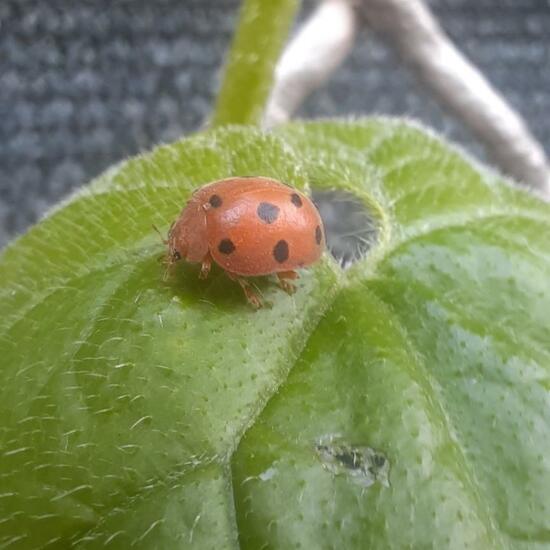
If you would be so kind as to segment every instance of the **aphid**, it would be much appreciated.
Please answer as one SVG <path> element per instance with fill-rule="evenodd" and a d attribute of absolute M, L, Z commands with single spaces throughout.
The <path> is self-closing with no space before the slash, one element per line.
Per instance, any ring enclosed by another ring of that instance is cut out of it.
<path fill-rule="evenodd" d="M 171 265 L 180 260 L 201 264 L 200 278 L 204 279 L 208 276 L 212 262 L 217 263 L 231 279 L 237 281 L 243 289 L 247 299 L 256 309 L 262 306 L 261 299 L 253 290 L 246 277 L 276 274 L 280 287 L 290 294 L 295 291 L 295 286 L 289 281 L 298 277 L 295 270 L 310 265 L 319 259 L 325 247 L 324 228 L 318 211 L 310 199 L 298 191 L 271 178 L 256 176 L 227 178 L 208 184 L 196 190 L 170 229 L 168 236 L 168 264 Z"/>

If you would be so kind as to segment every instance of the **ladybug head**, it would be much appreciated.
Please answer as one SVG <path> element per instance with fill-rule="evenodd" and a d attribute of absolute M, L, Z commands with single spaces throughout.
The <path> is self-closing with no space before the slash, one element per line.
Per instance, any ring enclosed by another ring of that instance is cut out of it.
<path fill-rule="evenodd" d="M 168 264 L 172 264 L 178 261 L 182 258 L 182 254 L 176 249 L 170 249 L 168 253 Z"/>
<path fill-rule="evenodd" d="M 178 218 L 169 230 L 167 242 L 168 246 L 167 261 L 170 266 L 182 259 L 192 263 L 201 262 L 208 253 L 208 243 L 205 212 L 198 200 L 191 200 L 183 210 Z"/>
<path fill-rule="evenodd" d="M 169 231 L 167 243 L 168 245 L 167 262 L 170 266 L 183 258 L 186 258 L 188 246 L 184 235 L 182 231 L 178 231 L 178 224 L 173 224 Z"/>

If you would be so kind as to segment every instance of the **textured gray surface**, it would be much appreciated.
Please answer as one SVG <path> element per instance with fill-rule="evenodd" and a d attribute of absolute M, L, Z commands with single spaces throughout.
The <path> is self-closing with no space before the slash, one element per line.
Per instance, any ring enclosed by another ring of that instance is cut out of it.
<path fill-rule="evenodd" d="M 199 128 L 209 112 L 215 94 L 220 67 L 232 32 L 239 0 L 181 0 L 77 3 L 70 0 L 1 0 L 0 11 L 0 245 L 35 221 L 48 207 L 116 161 Z M 550 0 L 441 0 L 431 3 L 446 30 L 505 96 L 527 119 L 538 138 L 550 149 Z M 425 94 L 380 37 L 360 35 L 355 50 L 326 88 L 315 93 L 302 108 L 300 116 L 325 116 L 370 113 L 406 114 L 417 117 L 479 154 L 483 154 L 462 126 L 442 112 L 435 102 Z"/>
<path fill-rule="evenodd" d="M 442 26 L 462 51 L 521 114 L 527 120 L 532 131 L 548 150 L 550 146 L 550 124 L 547 116 L 550 106 L 550 0 L 433 0 L 428 3 L 438 17 Z M 384 42 L 382 37 L 364 33 L 358 39 L 353 53 L 333 77 L 327 89 L 320 90 L 309 100 L 302 113 L 308 116 L 339 115 L 368 112 L 411 116 L 422 120 L 465 146 L 480 157 L 484 153 L 462 125 L 443 111 L 431 96 L 427 95 L 408 68 L 402 65 L 389 45 Z"/>

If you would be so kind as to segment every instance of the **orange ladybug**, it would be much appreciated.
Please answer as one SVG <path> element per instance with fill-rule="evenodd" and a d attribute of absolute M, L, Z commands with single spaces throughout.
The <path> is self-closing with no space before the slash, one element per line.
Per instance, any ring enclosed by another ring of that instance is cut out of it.
<path fill-rule="evenodd" d="M 192 263 L 201 263 L 200 278 L 207 278 L 213 260 L 234 280 L 240 283 L 249 302 L 256 308 L 261 307 L 262 302 L 245 277 L 277 274 L 280 287 L 289 293 L 295 292 L 295 286 L 288 281 L 298 277 L 295 269 L 305 267 L 317 261 L 323 252 L 325 245 L 325 238 L 322 220 L 317 209 L 309 198 L 298 191 L 274 179 L 255 176 L 227 178 L 208 184 L 195 191 L 168 233 L 168 265 L 184 259 Z"/>

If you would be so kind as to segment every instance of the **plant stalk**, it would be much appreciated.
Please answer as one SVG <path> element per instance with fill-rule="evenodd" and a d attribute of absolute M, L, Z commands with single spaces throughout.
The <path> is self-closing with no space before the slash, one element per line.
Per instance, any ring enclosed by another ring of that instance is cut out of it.
<path fill-rule="evenodd" d="M 224 76 L 210 125 L 214 127 L 230 124 L 260 124 L 273 80 L 275 66 L 281 53 L 298 7 L 298 0 L 244 0 L 242 5 L 236 32 L 229 54 Z"/>

